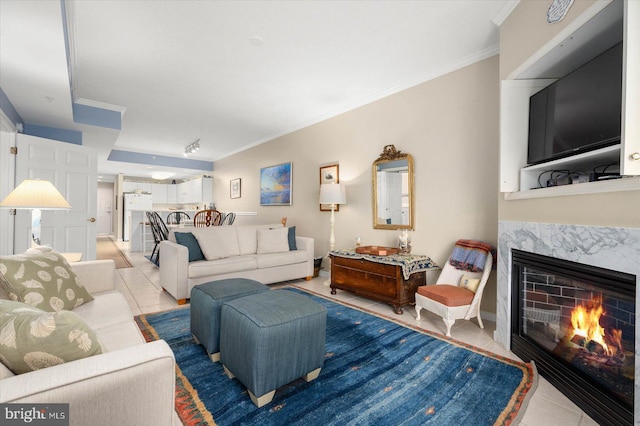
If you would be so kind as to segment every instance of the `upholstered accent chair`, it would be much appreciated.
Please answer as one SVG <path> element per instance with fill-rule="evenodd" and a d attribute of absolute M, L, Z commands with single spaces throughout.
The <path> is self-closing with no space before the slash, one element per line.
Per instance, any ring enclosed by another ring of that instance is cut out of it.
<path fill-rule="evenodd" d="M 480 328 L 484 328 L 480 313 L 480 308 L 483 291 L 491 271 L 493 263 L 493 254 L 489 251 L 486 255 L 486 259 L 480 272 L 473 272 L 466 269 L 452 265 L 450 257 L 447 261 L 435 285 L 420 286 L 415 296 L 416 303 L 415 307 L 417 315 L 416 320 L 421 321 L 421 308 L 441 316 L 446 327 L 446 336 L 451 338 L 451 328 L 457 319 L 469 320 L 476 317 Z"/>

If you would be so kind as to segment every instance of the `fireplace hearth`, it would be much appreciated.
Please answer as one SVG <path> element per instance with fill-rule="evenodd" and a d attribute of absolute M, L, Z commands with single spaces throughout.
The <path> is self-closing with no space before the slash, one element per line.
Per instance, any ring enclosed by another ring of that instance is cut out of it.
<path fill-rule="evenodd" d="M 595 420 L 602 424 L 632 424 L 634 416 L 635 362 L 635 326 L 636 322 L 635 301 L 636 276 L 630 274 L 514 249 L 511 253 L 511 297 L 511 350 L 525 361 L 534 360 L 542 376 L 564 393 Z"/>

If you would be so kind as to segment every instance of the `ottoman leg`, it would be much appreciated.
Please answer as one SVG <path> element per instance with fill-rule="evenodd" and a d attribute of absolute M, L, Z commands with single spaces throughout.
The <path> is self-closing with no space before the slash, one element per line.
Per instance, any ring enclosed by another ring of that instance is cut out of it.
<path fill-rule="evenodd" d="M 212 362 L 219 362 L 220 360 L 220 352 L 216 352 L 216 353 L 209 354 L 209 356 Z"/>
<path fill-rule="evenodd" d="M 201 343 L 195 334 L 192 333 L 192 336 L 196 344 L 200 345 Z"/>
<path fill-rule="evenodd" d="M 227 367 L 223 365 L 223 368 L 225 373 L 229 379 L 234 379 L 235 377 L 235 376 Z"/>
<path fill-rule="evenodd" d="M 322 368 L 318 368 L 310 372 L 303 376 L 303 377 L 306 382 L 309 382 L 315 379 L 319 376 L 321 369 Z"/>
<path fill-rule="evenodd" d="M 253 403 L 259 408 L 271 402 L 275 394 L 275 390 L 272 391 L 265 394 L 260 397 L 256 397 L 252 392 L 248 390 L 249 395 Z"/>

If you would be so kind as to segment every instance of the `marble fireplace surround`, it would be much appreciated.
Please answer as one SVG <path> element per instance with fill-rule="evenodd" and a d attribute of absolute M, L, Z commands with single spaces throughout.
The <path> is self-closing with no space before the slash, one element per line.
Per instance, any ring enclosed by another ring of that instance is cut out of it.
<path fill-rule="evenodd" d="M 640 228 L 606 227 L 507 221 L 500 221 L 498 229 L 498 261 L 496 329 L 493 339 L 510 350 L 511 328 L 511 250 L 515 249 L 632 274 L 636 276 L 636 289 L 640 289 Z M 635 360 L 634 424 L 640 422 L 640 315 L 636 315 Z M 636 291 L 636 306 L 640 306 L 640 291 Z"/>

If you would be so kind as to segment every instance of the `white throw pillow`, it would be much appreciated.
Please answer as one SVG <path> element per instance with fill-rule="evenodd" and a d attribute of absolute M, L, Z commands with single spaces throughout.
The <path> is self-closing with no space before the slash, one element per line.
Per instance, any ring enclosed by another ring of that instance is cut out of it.
<path fill-rule="evenodd" d="M 289 250 L 288 235 L 288 228 L 281 227 L 283 228 L 267 229 L 261 229 L 257 231 L 257 254 L 288 252 Z"/>
<path fill-rule="evenodd" d="M 460 282 L 460 286 L 466 288 L 471 291 L 475 293 L 479 287 L 480 279 L 475 279 L 464 274 L 461 278 Z"/>
<path fill-rule="evenodd" d="M 192 234 L 195 236 L 206 259 L 211 260 L 240 255 L 237 233 L 235 227 L 231 226 L 213 226 L 205 228 L 195 228 L 191 229 Z"/>

